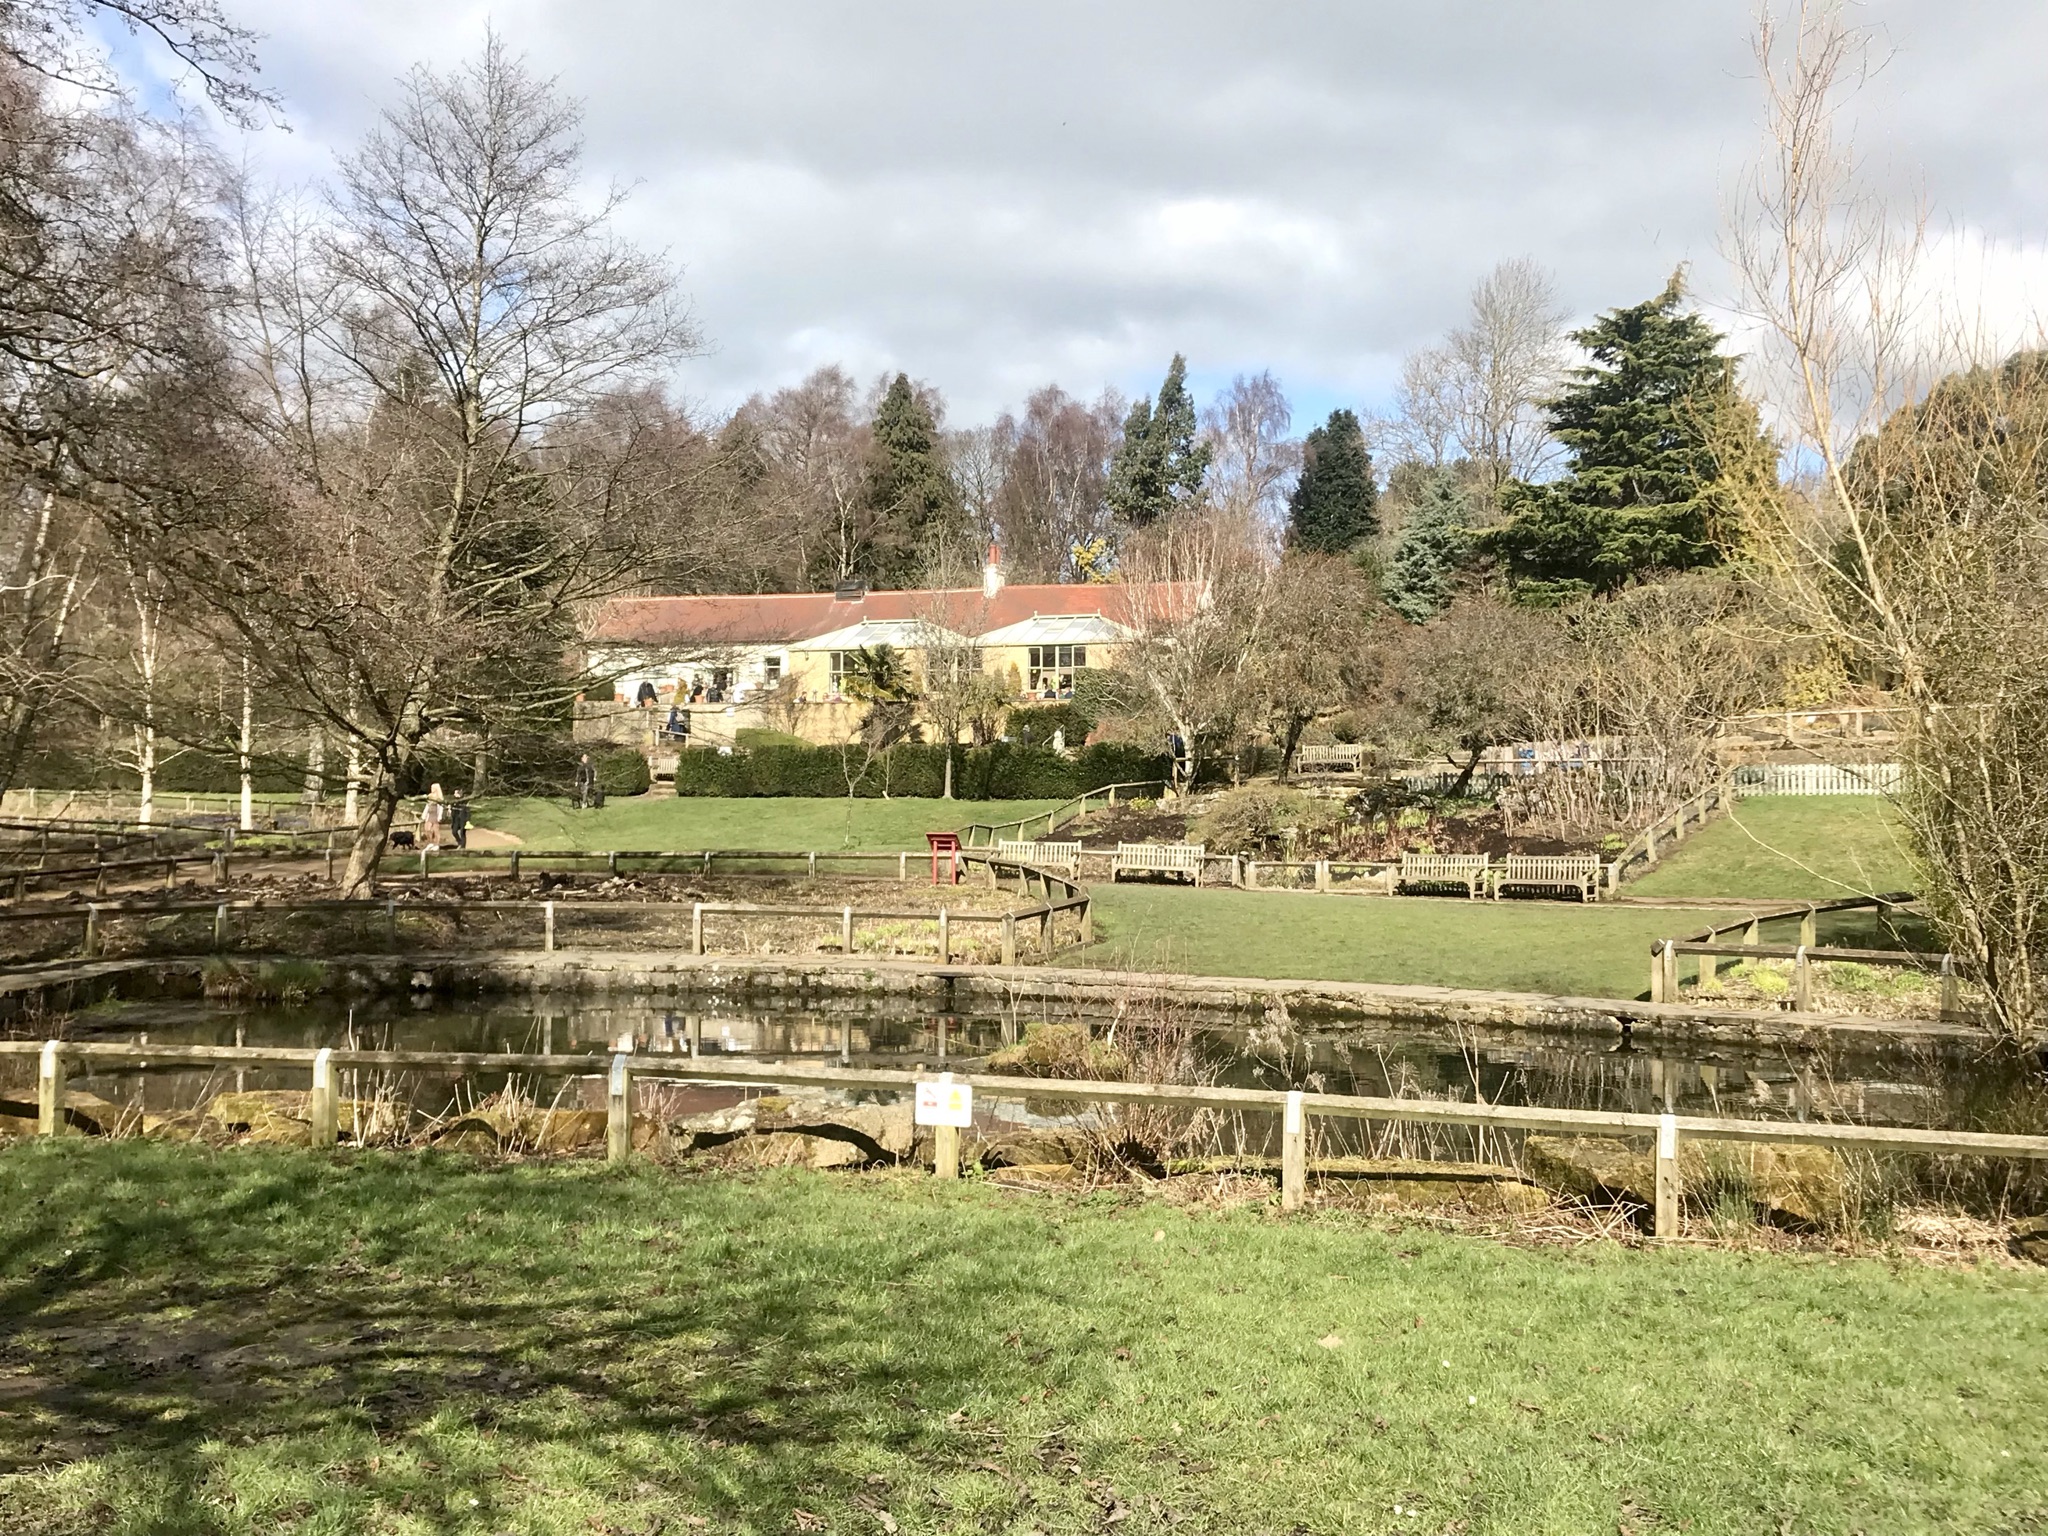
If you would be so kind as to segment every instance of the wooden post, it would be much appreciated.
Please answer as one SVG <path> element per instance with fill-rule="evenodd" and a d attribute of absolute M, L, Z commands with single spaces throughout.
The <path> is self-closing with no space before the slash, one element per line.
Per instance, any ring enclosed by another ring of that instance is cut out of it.
<path fill-rule="evenodd" d="M 544 901 L 544 951 L 551 952 L 555 949 L 555 904 L 553 900 Z"/>
<path fill-rule="evenodd" d="M 1326 860 L 1317 860 L 1315 868 L 1316 890 L 1328 892 L 1332 885 L 1330 861 Z"/>
<path fill-rule="evenodd" d="M 1675 1114 L 1665 1113 L 1660 1116 L 1657 1138 L 1655 1168 L 1655 1236 L 1661 1240 L 1675 1239 L 1679 1234 L 1681 1187 L 1678 1159 L 1678 1134 Z"/>
<path fill-rule="evenodd" d="M 960 1170 L 960 1133 L 958 1127 L 947 1125 L 934 1126 L 934 1174 L 939 1179 L 958 1179 Z M 951 1071 L 940 1074 L 940 1083 L 952 1083 L 953 1077 Z"/>
<path fill-rule="evenodd" d="M 1943 1019 L 1952 1019 L 1960 1013 L 1959 981 L 1955 966 L 1955 958 L 1952 952 L 1944 954 L 1941 969 L 1941 993 L 1940 1012 Z"/>
<path fill-rule="evenodd" d="M 1653 866 L 1658 863 L 1659 857 L 1657 846 L 1657 828 L 1653 823 L 1646 831 L 1646 854 L 1647 862 Z"/>
<path fill-rule="evenodd" d="M 1242 880 L 1244 888 L 1250 890 L 1257 890 L 1257 860 L 1248 858 L 1244 861 Z"/>
<path fill-rule="evenodd" d="M 419 876 L 424 882 L 429 876 L 429 847 L 423 846 L 418 850 Z"/>
<path fill-rule="evenodd" d="M 385 910 L 387 943 L 387 947 L 395 952 L 397 948 L 395 912 L 395 900 L 387 899 Z"/>
<path fill-rule="evenodd" d="M 1718 957 L 1702 954 L 1698 959 L 1698 971 L 1697 990 L 1702 993 L 1718 992 Z"/>
<path fill-rule="evenodd" d="M 309 1098 L 309 1117 L 312 1128 L 312 1141 L 315 1146 L 333 1146 L 338 1139 L 338 1103 L 336 1097 L 331 1048 L 321 1048 L 315 1054 L 312 1071 L 312 1089 Z"/>
<path fill-rule="evenodd" d="M 87 958 L 91 958 L 97 951 L 97 928 L 98 908 L 96 903 L 87 903 L 85 924 L 82 947 L 82 954 Z"/>
<path fill-rule="evenodd" d="M 700 956 L 706 954 L 703 911 L 705 906 L 701 903 L 693 903 L 692 914 L 692 953 Z"/>
<path fill-rule="evenodd" d="M 608 874 L 615 877 L 618 872 L 618 855 L 616 851 L 611 851 L 606 854 Z"/>
<path fill-rule="evenodd" d="M 66 1133 L 63 1102 L 65 1093 L 66 1068 L 57 1040 L 45 1041 L 40 1058 L 38 1084 L 38 1135 L 46 1137 L 60 1136 Z"/>
<path fill-rule="evenodd" d="M 624 1162 L 631 1155 L 630 1057 L 622 1050 L 613 1057 L 608 1080 L 607 1111 L 607 1161 L 613 1163 Z"/>
<path fill-rule="evenodd" d="M 840 1034 L 840 1065 L 844 1067 L 850 1064 L 851 1035 L 851 1014 L 842 1016 Z"/>
<path fill-rule="evenodd" d="M 843 955 L 851 957 L 854 947 L 854 923 L 853 910 L 849 905 L 842 909 L 841 939 Z"/>
<path fill-rule="evenodd" d="M 214 882 L 217 887 L 225 887 L 228 883 L 228 865 L 227 854 L 222 851 L 216 851 L 213 858 L 214 870 Z"/>
<path fill-rule="evenodd" d="M 1668 938 L 1663 942 L 1659 957 L 1662 971 L 1661 1001 L 1672 1003 L 1680 1001 L 1678 982 L 1678 961 L 1675 948 L 1675 940 Z"/>
<path fill-rule="evenodd" d="M 228 904 L 224 902 L 216 905 L 213 926 L 213 949 L 217 951 L 225 950 L 228 934 Z"/>
<path fill-rule="evenodd" d="M 1094 943 L 1094 935 L 1092 901 L 1092 897 L 1084 900 L 1080 910 L 1080 938 L 1082 944 L 1087 945 Z"/>
<path fill-rule="evenodd" d="M 946 965 L 951 963 L 951 950 L 948 908 L 942 907 L 939 912 L 937 923 L 939 964 Z"/>
<path fill-rule="evenodd" d="M 1113 784 L 1108 787 L 1107 794 L 1108 799 L 1107 802 L 1109 808 L 1113 809 L 1117 803 L 1117 786 Z"/>
<path fill-rule="evenodd" d="M 520 878 L 520 852 L 517 848 L 510 852 L 509 863 L 509 877 L 512 882 L 517 883 Z"/>
<path fill-rule="evenodd" d="M 1049 955 L 1054 948 L 1053 937 L 1053 914 L 1049 904 L 1041 914 L 1039 921 L 1039 946 L 1041 953 Z"/>
<path fill-rule="evenodd" d="M 1687 821 L 1686 806 L 1682 804 L 1675 813 L 1674 841 L 1682 842 L 1687 834 Z"/>
<path fill-rule="evenodd" d="M 1811 986 L 1811 968 L 1806 945 L 1802 943 L 1796 953 L 1794 963 L 1794 1009 L 1800 1013 L 1810 1012 L 1812 1003 Z"/>
<path fill-rule="evenodd" d="M 1817 915 L 1815 909 L 1810 907 L 1801 919 L 1799 943 L 1802 947 L 1812 947 L 1817 945 Z"/>
<path fill-rule="evenodd" d="M 907 852 L 899 852 L 899 883 L 907 881 Z"/>
<path fill-rule="evenodd" d="M 817 871 L 817 855 L 815 851 L 810 851 L 807 856 L 807 874 L 809 878 L 815 879 Z"/>
<path fill-rule="evenodd" d="M 1743 943 L 1747 946 L 1757 946 L 1760 942 L 1760 923 L 1754 916 L 1745 927 Z"/>
<path fill-rule="evenodd" d="M 1016 919 L 1014 914 L 1006 912 L 1002 915 L 1001 934 L 1001 964 L 1014 967 L 1017 963 Z"/>
<path fill-rule="evenodd" d="M 1299 1210 L 1305 1200 L 1306 1172 L 1305 1115 L 1302 1092 L 1290 1091 L 1286 1098 L 1283 1116 L 1282 1159 L 1282 1206 L 1285 1211 Z"/>
<path fill-rule="evenodd" d="M 96 873 L 94 893 L 97 896 L 105 896 L 107 892 L 107 886 L 106 869 L 104 859 L 100 858 L 96 865 Z"/>
<path fill-rule="evenodd" d="M 324 881 L 332 885 L 334 878 L 335 846 L 335 833 L 329 832 L 326 842 L 324 865 Z"/>

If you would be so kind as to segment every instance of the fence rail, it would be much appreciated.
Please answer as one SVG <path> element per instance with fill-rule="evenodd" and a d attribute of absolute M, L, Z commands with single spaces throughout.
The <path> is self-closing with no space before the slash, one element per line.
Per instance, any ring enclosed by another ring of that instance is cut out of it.
<path fill-rule="evenodd" d="M 1659 1238 L 1677 1237 L 1682 1184 L 1677 1150 L 1684 1139 L 1819 1146 L 1835 1150 L 2048 1159 L 2048 1137 L 1803 1121 L 1782 1122 L 1273 1090 L 955 1073 L 952 1078 L 987 1098 L 1133 1104 L 1276 1114 L 1282 1119 L 1282 1205 L 1296 1209 L 1305 1199 L 1307 1123 L 1311 1117 L 1655 1139 L 1655 1227 Z M 623 1050 L 609 1057 L 586 1055 L 48 1042 L 0 1041 L 0 1058 L 30 1056 L 38 1059 L 38 1132 L 46 1137 L 65 1134 L 64 1088 L 71 1066 L 148 1068 L 198 1065 L 306 1068 L 313 1079 L 308 1111 L 315 1145 L 334 1145 L 339 1133 L 335 1069 L 356 1067 L 591 1076 L 600 1067 L 607 1079 L 607 1156 L 621 1162 L 631 1155 L 631 1099 L 633 1078 L 755 1087 L 820 1087 L 844 1090 L 913 1090 L 923 1073 L 639 1055 Z M 957 1174 L 958 1132 L 940 1126 L 933 1163 L 942 1176 Z"/>
<path fill-rule="evenodd" d="M 1086 814 L 1090 800 L 1102 799 L 1108 807 L 1115 807 L 1120 795 L 1126 800 L 1149 796 L 1153 798 L 1170 787 L 1166 781 L 1133 781 L 1113 784 L 1075 796 L 1048 811 L 1002 823 L 968 823 L 959 832 L 963 848 L 986 848 L 1003 841 L 1028 841 L 1034 838 L 1049 838 L 1057 828 Z"/>
<path fill-rule="evenodd" d="M 1689 937 L 1661 939 L 1651 946 L 1650 1001 L 1678 1002 L 1682 983 L 1680 957 L 1691 956 L 1696 960 L 1694 983 L 1697 990 L 1713 990 L 1718 984 L 1718 963 L 1723 959 L 1788 959 L 1794 961 L 1794 1009 L 1802 1013 L 1812 1010 L 1812 966 L 1821 963 L 1846 963 L 1937 972 L 1942 982 L 1941 1013 L 1944 1019 L 1960 1018 L 1960 981 L 1969 968 L 1952 953 L 1819 946 L 1816 921 L 1821 913 L 1862 910 L 1886 913 L 1917 901 L 1911 892 L 1894 892 L 1787 906 L 1710 927 Z M 1797 945 L 1761 943 L 1761 923 L 1799 917 L 1800 936 Z M 1740 930 L 1740 943 L 1724 942 L 1723 936 Z"/>
<path fill-rule="evenodd" d="M 1891 795 L 1899 792 L 1902 781 L 1901 765 L 1897 763 L 1841 764 L 1815 763 L 1746 765 L 1733 771 L 1734 790 L 1742 798 L 1771 795 Z"/>

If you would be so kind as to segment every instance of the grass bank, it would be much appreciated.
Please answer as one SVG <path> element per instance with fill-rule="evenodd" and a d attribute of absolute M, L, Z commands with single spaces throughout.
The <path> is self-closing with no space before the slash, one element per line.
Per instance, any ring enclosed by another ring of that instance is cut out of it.
<path fill-rule="evenodd" d="M 926 832 L 954 830 L 971 821 L 1000 822 L 1052 809 L 1060 801 L 974 801 L 931 799 L 642 797 L 611 799 L 601 811 L 577 811 L 558 798 L 487 799 L 478 806 L 476 824 L 519 837 L 525 846 L 546 850 L 592 849 L 681 850 L 740 848 L 800 851 L 841 849 L 876 850 L 924 849 Z"/>
<path fill-rule="evenodd" d="M 1667 896 L 1715 896 L 1825 900 L 1863 893 L 1914 889 L 1917 881 L 1903 839 L 1903 830 L 1888 801 L 1879 796 L 1769 796 L 1739 801 L 1733 811 L 1667 851 L 1658 868 L 1627 885 L 1628 894 Z"/>
<path fill-rule="evenodd" d="M 1241 976 L 1424 984 L 1628 998 L 1646 991 L 1650 945 L 1659 938 L 1696 932 L 1713 919 L 1702 910 L 1581 906 L 1575 903 L 1500 902 L 1183 889 L 1135 884 L 1095 885 L 1098 943 L 1079 957 L 1079 963 L 1108 967 Z"/>
<path fill-rule="evenodd" d="M 483 1169 L 446 1158 L 71 1144 L 0 1153 L 4 1403 L 0 1425 L 0 1527 L 22 1536 L 292 1531 L 552 1536 L 594 1532 L 1049 1532 L 1355 1533 L 2021 1531 L 2048 1517 L 2048 1359 L 2039 1325 L 2048 1276 L 1708 1251 L 1526 1248 L 1327 1215 L 1280 1222 L 1269 1210 L 1189 1211 L 1115 1198 L 1035 1198 L 910 1176 L 696 1175 L 554 1163 Z"/>

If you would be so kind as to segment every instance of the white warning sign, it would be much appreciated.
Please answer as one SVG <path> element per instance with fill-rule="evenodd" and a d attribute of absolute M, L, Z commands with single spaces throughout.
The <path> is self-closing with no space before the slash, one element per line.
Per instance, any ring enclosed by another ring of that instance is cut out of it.
<path fill-rule="evenodd" d="M 915 1124 L 967 1128 L 972 1124 L 972 1089 L 970 1084 L 943 1079 L 939 1080 L 919 1080 L 916 1086 Z"/>

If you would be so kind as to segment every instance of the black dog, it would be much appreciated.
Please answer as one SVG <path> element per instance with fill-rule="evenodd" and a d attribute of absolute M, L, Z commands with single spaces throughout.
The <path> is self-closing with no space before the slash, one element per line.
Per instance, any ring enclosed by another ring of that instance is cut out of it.
<path fill-rule="evenodd" d="M 417 845 L 415 834 L 411 830 L 400 829 L 390 832 L 390 845 L 395 849 L 414 849 Z"/>

